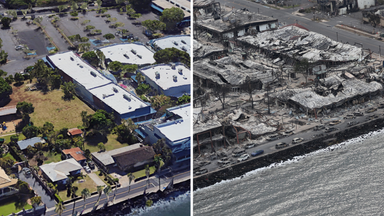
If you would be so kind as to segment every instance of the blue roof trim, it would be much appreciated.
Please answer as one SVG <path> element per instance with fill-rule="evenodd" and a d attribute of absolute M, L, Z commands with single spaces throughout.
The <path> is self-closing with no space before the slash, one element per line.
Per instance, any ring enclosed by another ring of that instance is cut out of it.
<path fill-rule="evenodd" d="M 162 13 L 164 9 L 163 9 L 155 4 L 153 2 L 151 5 L 152 8 Z"/>

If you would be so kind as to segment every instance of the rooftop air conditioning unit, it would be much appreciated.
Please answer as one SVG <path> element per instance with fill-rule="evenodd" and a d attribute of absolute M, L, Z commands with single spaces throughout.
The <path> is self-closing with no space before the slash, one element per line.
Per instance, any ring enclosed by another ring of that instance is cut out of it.
<path fill-rule="evenodd" d="M 182 49 L 183 51 L 187 51 L 186 47 L 183 46 Z"/>
<path fill-rule="evenodd" d="M 117 88 L 113 87 L 113 91 L 116 93 L 118 93 L 118 92 Z"/>
<path fill-rule="evenodd" d="M 136 53 L 136 50 L 132 49 L 131 52 L 136 55 L 137 51 Z"/>
<path fill-rule="evenodd" d="M 178 46 L 178 43 L 175 41 L 173 41 L 174 45 Z"/>
<path fill-rule="evenodd" d="M 155 73 L 155 75 L 156 79 L 160 79 L 160 74 L 157 70 Z"/>
<path fill-rule="evenodd" d="M 91 71 L 90 74 L 95 77 L 97 76 L 95 72 Z"/>
<path fill-rule="evenodd" d="M 137 55 L 138 58 L 142 59 L 142 56 L 141 55 Z"/>
<path fill-rule="evenodd" d="M 183 40 L 180 41 L 184 44 L 185 44 L 187 43 Z"/>
<path fill-rule="evenodd" d="M 173 81 L 176 82 L 177 82 L 177 76 L 175 75 L 173 75 Z"/>
<path fill-rule="evenodd" d="M 124 99 L 125 99 L 130 102 L 131 100 L 131 98 L 127 95 L 125 94 L 123 95 Z"/>
<path fill-rule="evenodd" d="M 176 65 L 175 64 L 171 64 L 171 67 L 174 71 L 176 69 Z"/>
<path fill-rule="evenodd" d="M 122 55 L 127 58 L 128 60 L 129 58 L 130 57 L 126 54 Z"/>
<path fill-rule="evenodd" d="M 179 67 L 178 72 L 181 76 L 183 73 L 183 72 L 182 68 L 180 68 Z"/>

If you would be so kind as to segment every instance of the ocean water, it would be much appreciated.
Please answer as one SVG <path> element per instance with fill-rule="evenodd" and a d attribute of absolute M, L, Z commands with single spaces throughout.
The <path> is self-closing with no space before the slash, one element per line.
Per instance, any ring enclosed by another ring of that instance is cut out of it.
<path fill-rule="evenodd" d="M 173 199 L 169 200 L 161 200 L 155 203 L 151 207 L 147 208 L 143 208 L 133 209 L 131 214 L 128 215 L 131 216 L 182 216 L 186 216 L 190 215 L 190 193 L 189 191 L 179 195 Z"/>
<path fill-rule="evenodd" d="M 384 130 L 379 130 L 347 141 L 343 143 L 320 150 L 279 164 L 275 164 L 249 172 L 241 177 L 221 182 L 206 188 L 197 189 L 194 193 L 193 208 L 194 216 L 239 215 L 243 216 L 250 215 L 306 215 L 384 215 Z"/>

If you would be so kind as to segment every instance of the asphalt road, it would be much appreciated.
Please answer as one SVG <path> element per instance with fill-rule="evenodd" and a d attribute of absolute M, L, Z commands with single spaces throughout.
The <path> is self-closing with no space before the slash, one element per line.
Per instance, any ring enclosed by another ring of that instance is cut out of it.
<path fill-rule="evenodd" d="M 296 144 L 292 144 L 292 139 L 298 137 L 304 138 L 304 142 L 313 139 L 314 135 L 318 135 L 326 132 L 323 128 L 323 130 L 315 131 L 311 127 L 311 129 L 294 134 L 290 136 L 285 137 L 269 142 L 264 142 L 257 146 L 244 151 L 250 155 L 251 153 L 261 149 L 264 150 L 264 154 L 274 153 L 280 150 L 275 148 L 275 145 L 280 142 L 284 142 L 289 144 L 289 146 L 295 145 L 299 145 L 300 143 Z M 342 121 L 340 124 L 334 126 L 330 126 L 324 122 L 325 127 L 334 127 L 339 129 L 330 133 L 330 134 L 335 133 L 348 127 L 348 122 L 357 121 L 359 124 L 368 121 L 370 116 L 375 114 L 379 116 L 384 114 L 384 109 L 379 109 L 372 113 L 364 113 L 364 116 L 356 116 L 356 119 L 342 119 L 347 113 L 338 118 Z M 219 156 L 217 160 L 212 160 L 210 164 L 201 167 L 201 169 L 206 168 L 209 172 L 214 171 L 220 169 L 218 162 L 221 158 Z M 237 163 L 237 158 L 231 156 L 233 155 L 228 155 L 229 159 L 232 163 Z M 228 150 L 228 154 L 233 152 L 229 151 Z M 262 157 L 262 155 L 256 157 Z"/>
<path fill-rule="evenodd" d="M 147 187 L 147 181 L 142 181 L 132 185 L 129 194 L 128 192 L 128 187 L 120 188 L 116 189 L 116 200 L 127 197 L 129 195 L 137 193 L 143 193 L 145 188 Z M 86 208 L 93 208 L 98 199 L 98 195 L 95 195 L 85 200 Z M 174 176 L 174 181 L 190 176 L 190 171 L 184 171 L 186 170 L 174 173 L 173 178 Z M 65 205 L 65 209 L 62 216 L 68 216 L 72 215 L 72 213 L 74 202 Z M 84 208 L 84 202 L 82 199 L 75 202 L 75 210 L 79 214 Z M 159 187 L 157 178 L 150 178 L 150 185 L 148 188 Z M 103 193 L 100 198 L 99 205 L 104 205 L 107 200 L 107 196 Z M 53 215 L 57 216 L 58 214 L 52 209 L 48 210 L 45 216 L 49 216 Z M 161 184 L 168 183 L 171 181 L 172 177 L 169 177 L 161 179 Z M 112 202 L 114 195 L 114 188 L 109 196 L 109 201 Z"/>
<path fill-rule="evenodd" d="M 367 36 L 360 36 L 347 31 L 336 28 L 335 25 L 340 24 L 354 25 L 358 28 L 362 26 L 370 26 L 368 25 L 361 24 L 361 20 L 352 17 L 359 17 L 352 15 L 340 16 L 332 18 L 327 22 L 316 22 L 310 20 L 311 14 L 308 14 L 304 17 L 294 15 L 291 13 L 299 8 L 282 10 L 284 9 L 279 10 L 265 6 L 260 4 L 245 0 L 216 0 L 223 5 L 240 9 L 241 8 L 246 8 L 250 11 L 258 13 L 268 16 L 272 16 L 275 18 L 277 18 L 280 23 L 291 24 L 295 23 L 297 20 L 297 23 L 312 31 L 325 35 L 334 40 L 337 40 L 337 36 L 336 32 L 338 32 L 338 40 L 345 43 L 347 42 L 352 45 L 356 42 L 362 44 L 364 49 L 369 49 L 375 53 L 379 53 L 379 45 L 384 45 L 384 43 L 380 41 L 366 37 Z"/>

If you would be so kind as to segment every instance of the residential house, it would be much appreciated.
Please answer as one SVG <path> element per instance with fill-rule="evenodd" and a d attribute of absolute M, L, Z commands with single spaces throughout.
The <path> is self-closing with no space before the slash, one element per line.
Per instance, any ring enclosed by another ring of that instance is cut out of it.
<path fill-rule="evenodd" d="M 60 187 L 62 187 L 66 185 L 69 179 L 69 176 L 76 176 L 80 174 L 81 172 L 82 166 L 73 158 L 65 160 L 59 162 L 46 164 L 45 164 L 39 167 L 42 172 L 44 177 L 51 182 L 58 185 Z"/>
<path fill-rule="evenodd" d="M 84 154 L 82 150 L 78 147 L 74 148 L 62 150 L 62 153 L 65 157 L 67 159 L 73 158 L 74 159 L 81 165 L 85 165 L 86 159 L 86 157 L 82 154 Z"/>
<path fill-rule="evenodd" d="M 12 179 L 6 174 L 4 170 L 0 167 L 0 198 L 18 193 L 18 190 L 14 188 L 18 180 L 16 179 Z"/>
<path fill-rule="evenodd" d="M 35 147 L 33 146 L 37 143 L 46 143 L 46 142 L 43 138 L 39 137 L 34 137 L 29 139 L 18 141 L 17 143 L 19 147 L 19 149 L 23 151 L 23 150 L 27 149 L 28 145 L 29 146 Z"/>
<path fill-rule="evenodd" d="M 81 136 L 82 136 L 83 132 L 81 129 L 75 128 L 71 128 L 73 129 L 68 129 L 68 133 L 67 133 L 70 137 Z"/>

